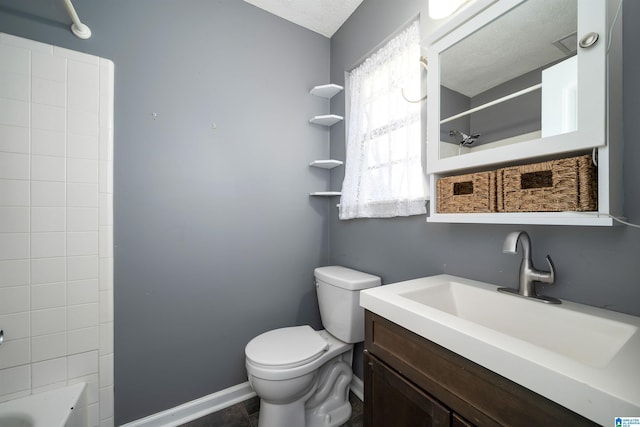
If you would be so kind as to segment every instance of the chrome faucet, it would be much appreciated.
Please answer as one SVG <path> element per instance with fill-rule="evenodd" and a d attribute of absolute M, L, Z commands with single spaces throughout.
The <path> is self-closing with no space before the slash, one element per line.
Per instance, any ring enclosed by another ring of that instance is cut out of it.
<path fill-rule="evenodd" d="M 534 299 L 546 303 L 559 304 L 562 302 L 555 298 L 536 294 L 535 282 L 553 284 L 555 279 L 555 271 L 553 263 L 549 255 L 545 256 L 551 271 L 543 271 L 535 269 L 531 257 L 531 241 L 527 232 L 523 231 L 516 231 L 508 234 L 504 242 L 503 249 L 504 253 L 516 254 L 518 241 L 522 251 L 522 259 L 519 272 L 519 289 L 517 290 L 510 288 L 498 288 L 498 291 Z"/>

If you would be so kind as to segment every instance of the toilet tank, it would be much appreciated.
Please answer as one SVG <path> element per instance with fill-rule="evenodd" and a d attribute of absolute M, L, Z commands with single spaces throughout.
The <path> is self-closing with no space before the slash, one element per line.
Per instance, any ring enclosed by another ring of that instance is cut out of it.
<path fill-rule="evenodd" d="M 315 276 L 318 301 L 323 326 L 333 336 L 347 343 L 355 343 L 364 341 L 364 310 L 359 304 L 360 290 L 378 286 L 382 283 L 379 277 L 366 273 L 339 266 L 317 267 L 314 272 Z"/>

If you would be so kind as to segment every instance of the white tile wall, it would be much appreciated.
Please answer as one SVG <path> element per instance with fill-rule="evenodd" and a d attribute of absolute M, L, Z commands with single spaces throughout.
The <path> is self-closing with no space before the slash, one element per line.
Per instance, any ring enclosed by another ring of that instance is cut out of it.
<path fill-rule="evenodd" d="M 65 157 L 41 156 L 31 155 L 31 179 L 35 181 L 52 181 L 65 182 Z"/>
<path fill-rule="evenodd" d="M 98 190 L 97 186 L 93 184 L 75 183 L 67 183 L 67 206 L 74 207 L 98 207 Z"/>
<path fill-rule="evenodd" d="M 15 232 L 29 232 L 29 207 L 0 207 L 0 232 L 10 233 Z"/>
<path fill-rule="evenodd" d="M 40 155 L 64 157 L 65 155 L 65 144 L 66 134 L 63 132 L 58 132 L 49 130 L 37 129 L 31 129 L 31 154 Z"/>
<path fill-rule="evenodd" d="M 70 207 L 66 209 L 67 219 L 67 231 L 73 232 L 84 231 L 94 231 L 98 230 L 98 208 L 76 208 Z"/>
<path fill-rule="evenodd" d="M 31 370 L 29 365 L 23 365 L 15 367 L 0 370 L 0 394 L 5 395 L 27 390 L 30 388 L 31 378 Z"/>
<path fill-rule="evenodd" d="M 32 387 L 41 387 L 55 383 L 65 382 L 67 377 L 66 362 L 66 358 L 58 358 L 54 359 L 50 359 L 42 362 L 34 363 L 32 366 Z"/>
<path fill-rule="evenodd" d="M 30 303 L 29 298 L 29 286 L 18 286 L 14 287 L 8 287 L 0 288 L 0 314 L 6 314 L 24 312 L 29 310 Z"/>
<path fill-rule="evenodd" d="M 67 303 L 70 305 L 76 305 L 90 303 L 98 303 L 98 280 L 94 279 L 87 280 L 69 281 L 67 287 Z"/>
<path fill-rule="evenodd" d="M 57 282 L 62 282 L 66 281 L 66 262 L 65 257 L 59 257 L 57 258 L 48 258 L 32 259 L 30 263 L 31 285 L 35 284 Z"/>
<path fill-rule="evenodd" d="M 32 52 L 31 59 L 31 73 L 32 77 L 39 77 L 62 82 L 66 82 L 66 61 L 64 57 L 57 57 L 52 55 L 52 50 L 46 53 Z"/>
<path fill-rule="evenodd" d="M 29 171 L 30 160 L 28 155 L 24 154 L 8 153 L 0 152 L 0 179 L 19 180 L 28 180 L 30 172 Z M 2 111 L 0 111 L 0 117 L 2 117 Z"/>
<path fill-rule="evenodd" d="M 0 125 L 0 151 L 20 153 L 29 153 L 29 129 L 24 127 Z"/>
<path fill-rule="evenodd" d="M 39 285 L 31 285 L 31 310 L 40 310 L 52 308 L 65 307 L 66 305 L 66 282 L 60 282 L 56 283 L 51 283 Z"/>
<path fill-rule="evenodd" d="M 64 107 L 59 107 L 41 104 L 32 103 L 31 108 L 31 114 L 32 128 L 60 132 L 65 132 L 65 130 L 67 111 Z"/>
<path fill-rule="evenodd" d="M 66 107 L 66 86 L 64 81 L 59 81 L 35 77 L 33 77 L 31 82 L 32 84 L 32 95 L 31 99 L 33 103 L 39 104 L 43 104 L 51 106 L 56 106 L 64 108 Z"/>
<path fill-rule="evenodd" d="M 98 327 L 96 326 L 80 329 L 69 331 L 67 336 L 68 340 L 67 350 L 68 354 L 75 354 L 87 352 L 97 348 L 99 340 L 98 333 Z"/>
<path fill-rule="evenodd" d="M 28 339 L 18 339 L 9 341 L 2 345 L 7 347 L 4 350 L 3 357 L 0 361 L 0 369 L 8 368 L 14 366 L 24 365 L 30 363 L 30 347 Z"/>
<path fill-rule="evenodd" d="M 43 335 L 31 338 L 31 342 L 32 362 L 42 361 L 54 358 L 66 356 L 67 354 L 66 339 L 66 332 L 58 333 Z"/>
<path fill-rule="evenodd" d="M 22 101 L 6 98 L 2 98 L 0 101 L 0 124 L 12 126 L 28 127 L 29 125 L 30 114 L 29 107 L 29 102 Z"/>
<path fill-rule="evenodd" d="M 90 279 L 98 277 L 98 256 L 74 256 L 67 258 L 67 268 L 68 280 L 75 280 Z"/>
<path fill-rule="evenodd" d="M 3 43 L 0 47 L 0 71 L 28 75 L 30 74 L 30 51 L 27 49 L 23 49 L 9 45 Z"/>
<path fill-rule="evenodd" d="M 31 206 L 45 206 L 66 207 L 66 190 L 64 182 L 31 181 Z"/>
<path fill-rule="evenodd" d="M 66 331 L 67 309 L 66 307 L 55 308 L 42 310 L 31 310 L 31 335 L 34 336 L 42 335 L 65 332 Z"/>
<path fill-rule="evenodd" d="M 31 214 L 31 231 L 35 233 L 42 232 L 62 232 L 66 231 L 66 216 L 65 218 L 66 210 L 62 207 L 32 207 L 30 212 Z"/>
<path fill-rule="evenodd" d="M 29 258 L 29 233 L 0 233 L 0 261 L 5 260 L 16 260 Z"/>
<path fill-rule="evenodd" d="M 10 340 L 28 338 L 30 333 L 29 323 L 29 314 L 26 312 L 12 314 L 0 315 L 0 322 L 6 330 L 5 339 L 9 342 Z"/>
<path fill-rule="evenodd" d="M 24 285 L 29 284 L 29 261 L 24 259 L 15 260 L 0 261 L 0 287 L 16 285 Z"/>
<path fill-rule="evenodd" d="M 2 179 L 0 182 L 0 192 L 3 196 L 3 206 L 29 206 L 30 193 L 29 186 L 29 182 L 25 180 L 21 181 L 17 180 Z M 2 137 L 0 134 L 0 141 Z"/>
<path fill-rule="evenodd" d="M 5 341 L 0 348 L 0 402 L 83 381 L 88 383 L 87 394 L 88 412 L 91 426 L 113 426 L 113 103 L 113 63 L 101 58 L 0 33 L 0 328 L 4 330 Z"/>
<path fill-rule="evenodd" d="M 29 76 L 6 72 L 0 72 L 0 97 L 11 99 L 27 101 L 29 100 Z"/>
<path fill-rule="evenodd" d="M 64 257 L 66 254 L 66 243 L 65 241 L 66 233 L 62 232 L 55 232 L 37 233 L 31 232 L 31 258 L 58 257 Z"/>

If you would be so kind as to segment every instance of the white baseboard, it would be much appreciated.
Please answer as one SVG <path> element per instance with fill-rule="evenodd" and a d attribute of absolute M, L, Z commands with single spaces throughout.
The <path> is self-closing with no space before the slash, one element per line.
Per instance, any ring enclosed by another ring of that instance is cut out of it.
<path fill-rule="evenodd" d="M 246 382 L 241 384 L 234 386 L 175 407 L 126 424 L 120 427 L 174 427 L 202 417 L 256 396 L 249 383 Z"/>
<path fill-rule="evenodd" d="M 246 382 L 183 404 L 178 406 L 123 425 L 120 427 L 174 427 L 205 416 L 256 396 L 249 383 Z M 364 390 L 363 381 L 354 375 L 351 382 L 350 389 L 360 400 L 364 401 Z"/>

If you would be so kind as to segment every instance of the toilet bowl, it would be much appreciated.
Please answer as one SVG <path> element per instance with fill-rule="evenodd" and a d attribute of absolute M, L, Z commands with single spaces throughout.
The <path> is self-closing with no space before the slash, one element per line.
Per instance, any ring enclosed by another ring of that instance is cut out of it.
<path fill-rule="evenodd" d="M 323 330 L 317 332 L 308 326 L 290 327 L 267 332 L 255 338 L 248 345 L 246 351 L 246 366 L 250 384 L 261 400 L 259 427 L 282 426 L 326 426 L 339 425 L 350 417 L 351 409 L 346 398 L 352 377 L 351 365 L 353 345 L 341 342 Z M 287 363 L 282 365 L 270 364 L 260 357 L 260 351 L 265 347 L 278 348 L 284 351 L 293 347 L 304 349 L 310 340 L 304 340 L 305 335 L 308 338 L 317 338 L 323 342 L 322 346 L 306 347 L 309 351 L 299 363 Z M 321 405 L 329 400 L 331 394 L 345 397 L 345 399 L 333 398 L 333 405 Z M 330 420 L 334 419 L 336 423 L 313 422 L 318 418 Z M 316 398 L 308 402 L 321 391 L 326 399 Z M 291 341 L 283 343 L 283 339 L 289 333 Z M 284 333 L 276 339 L 272 333 Z M 279 344 L 270 344 L 271 340 Z M 344 377 L 338 382 L 339 377 Z"/>
<path fill-rule="evenodd" d="M 282 328 L 266 332 L 252 339 L 245 348 L 247 374 L 251 385 L 261 400 L 260 404 L 259 427 L 330 427 L 342 425 L 351 416 L 351 408 L 348 398 L 349 388 L 353 375 L 352 370 L 353 344 L 364 340 L 363 311 L 359 306 L 359 290 L 381 285 L 379 277 L 342 267 L 332 266 L 316 268 L 315 273 L 319 305 L 324 330 L 316 331 L 308 325 Z"/>

